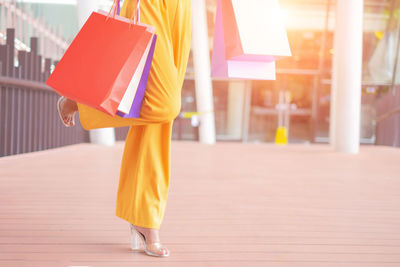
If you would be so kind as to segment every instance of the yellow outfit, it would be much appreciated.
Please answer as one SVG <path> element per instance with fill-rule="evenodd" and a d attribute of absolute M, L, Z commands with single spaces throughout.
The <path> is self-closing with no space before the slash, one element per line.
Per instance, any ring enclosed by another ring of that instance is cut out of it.
<path fill-rule="evenodd" d="M 140 22 L 156 27 L 157 40 L 152 64 L 141 110 L 140 118 L 124 118 L 117 116 L 112 116 L 77 102 L 82 127 L 87 130 L 97 128 L 130 126 L 126 139 L 121 165 L 119 185 L 117 194 L 116 215 L 136 226 L 159 229 L 163 220 L 169 188 L 170 176 L 170 150 L 173 120 L 179 115 L 181 104 L 181 92 L 190 50 L 191 36 L 191 0 L 147 0 L 141 1 L 140 10 Z M 120 15 L 130 18 L 136 7 L 136 0 L 124 0 Z"/>

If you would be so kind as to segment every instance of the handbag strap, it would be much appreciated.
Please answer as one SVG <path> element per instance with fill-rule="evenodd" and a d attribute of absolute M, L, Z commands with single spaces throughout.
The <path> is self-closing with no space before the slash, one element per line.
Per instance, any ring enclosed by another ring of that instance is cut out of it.
<path fill-rule="evenodd" d="M 117 1 L 117 6 L 115 7 L 117 7 L 116 11 L 117 15 L 120 15 L 120 0 Z"/>
<path fill-rule="evenodd" d="M 114 0 L 111 8 L 108 14 L 107 19 L 108 19 L 111 13 L 112 12 L 113 12 L 113 16 L 115 19 L 115 16 L 120 14 L 120 0 Z M 140 22 L 140 0 L 137 0 L 136 12 L 133 12 L 131 17 L 130 20 L 131 22 L 133 19 L 133 23 L 136 24 Z"/>

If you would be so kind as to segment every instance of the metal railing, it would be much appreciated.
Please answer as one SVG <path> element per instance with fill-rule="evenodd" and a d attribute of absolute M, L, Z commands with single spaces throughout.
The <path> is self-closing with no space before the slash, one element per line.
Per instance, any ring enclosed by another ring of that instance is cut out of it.
<path fill-rule="evenodd" d="M 37 36 L 40 41 L 40 54 L 53 59 L 61 58 L 68 46 L 67 41 L 62 36 L 62 31 L 61 27 L 54 27 L 46 24 L 43 17 L 35 17 L 31 10 L 27 9 L 25 10 L 19 7 L 15 0 L 0 0 L 0 40 L 5 40 L 6 38 L 5 30 L 8 28 L 14 28 L 18 29 L 15 38 L 16 46 L 17 50 L 22 50 L 31 51 L 28 43 L 30 36 Z"/>
<path fill-rule="evenodd" d="M 38 38 L 32 37 L 30 41 L 31 52 L 18 51 L 17 55 L 18 59 L 18 65 L 15 65 L 15 48 L 14 43 L 15 33 L 15 29 L 7 29 L 7 43 L 0 46 L 0 135 L 0 156 L 5 156 L 42 150 L 89 141 L 89 136 L 87 131 L 80 127 L 79 114 L 76 115 L 76 127 L 67 128 L 61 122 L 57 114 L 56 103 L 58 98 L 58 94 L 43 83 L 48 79 L 53 61 L 49 58 L 44 59 L 38 53 L 37 49 L 38 45 Z"/>

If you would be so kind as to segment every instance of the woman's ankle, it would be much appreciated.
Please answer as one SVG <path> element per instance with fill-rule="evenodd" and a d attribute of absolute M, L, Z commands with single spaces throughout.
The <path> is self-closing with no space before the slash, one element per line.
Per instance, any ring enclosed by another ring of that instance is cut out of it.
<path fill-rule="evenodd" d="M 159 234 L 159 229 L 147 228 L 146 227 L 134 226 L 139 232 L 143 233 L 148 241 L 152 243 L 154 242 L 158 242 L 160 241 Z"/>

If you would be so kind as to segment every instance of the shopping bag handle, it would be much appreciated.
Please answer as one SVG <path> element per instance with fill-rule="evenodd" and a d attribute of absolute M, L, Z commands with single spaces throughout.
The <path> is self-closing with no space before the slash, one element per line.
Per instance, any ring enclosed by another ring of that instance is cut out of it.
<path fill-rule="evenodd" d="M 120 0 L 114 0 L 111 8 L 106 18 L 106 22 L 109 18 L 112 11 L 113 13 L 113 17 L 114 19 L 117 14 L 119 15 L 120 9 Z M 137 0 L 136 12 L 133 12 L 131 17 L 130 18 L 130 22 L 133 21 L 133 25 L 134 24 L 136 24 L 140 22 L 140 0 Z M 130 27 L 131 27 L 132 23 L 130 23 Z"/>

